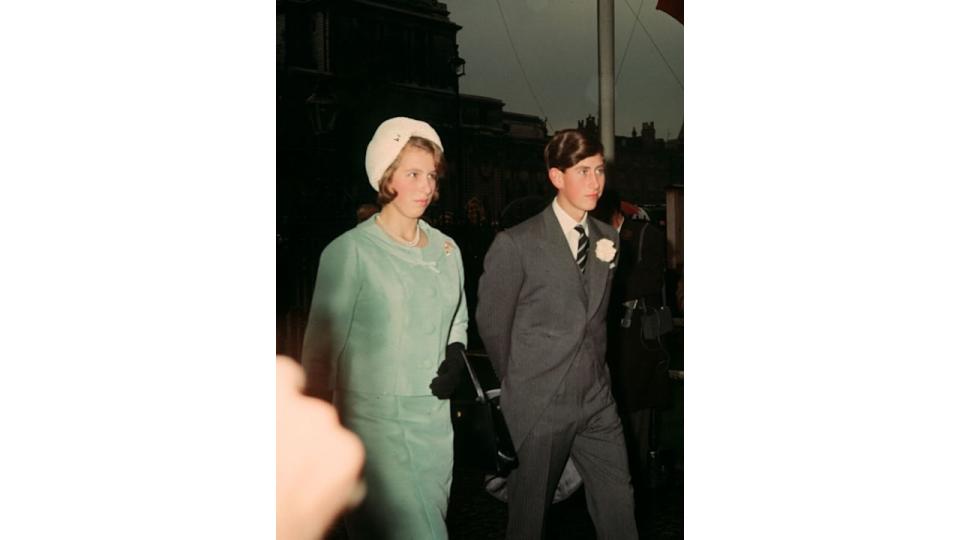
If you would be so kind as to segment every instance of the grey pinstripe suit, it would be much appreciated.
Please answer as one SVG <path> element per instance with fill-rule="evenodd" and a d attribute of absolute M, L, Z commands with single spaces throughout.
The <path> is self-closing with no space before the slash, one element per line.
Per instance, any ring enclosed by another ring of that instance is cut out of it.
<path fill-rule="evenodd" d="M 507 537 L 526 540 L 542 538 L 544 517 L 568 456 L 572 457 L 584 480 L 589 510 L 599 538 L 637 538 L 633 497 L 622 430 L 610 389 L 610 375 L 605 363 L 607 302 L 616 259 L 604 262 L 595 254 L 598 241 L 605 238 L 618 247 L 619 237 L 613 227 L 588 217 L 590 244 L 586 271 L 581 275 L 552 208 L 548 206 L 542 213 L 498 235 L 487 253 L 480 282 L 476 315 L 479 332 L 501 383 L 501 407 L 518 452 L 520 466 L 508 479 L 509 519 Z"/>

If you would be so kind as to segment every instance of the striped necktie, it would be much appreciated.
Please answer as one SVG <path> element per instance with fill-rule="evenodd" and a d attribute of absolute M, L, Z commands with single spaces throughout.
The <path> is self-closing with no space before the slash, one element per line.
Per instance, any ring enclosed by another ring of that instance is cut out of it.
<path fill-rule="evenodd" d="M 580 234 L 578 244 L 576 260 L 582 274 L 585 270 L 586 266 L 588 243 L 589 245 L 589 240 L 585 233 L 583 226 L 579 224 L 573 228 Z"/>

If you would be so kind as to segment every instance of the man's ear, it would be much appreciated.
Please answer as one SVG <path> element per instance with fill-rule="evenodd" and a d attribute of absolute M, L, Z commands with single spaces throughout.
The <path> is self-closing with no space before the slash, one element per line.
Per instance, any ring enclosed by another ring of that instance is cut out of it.
<path fill-rule="evenodd" d="M 563 188 L 564 184 L 564 179 L 563 172 L 559 168 L 553 167 L 548 170 L 548 176 L 551 182 L 555 188 L 559 190 Z"/>

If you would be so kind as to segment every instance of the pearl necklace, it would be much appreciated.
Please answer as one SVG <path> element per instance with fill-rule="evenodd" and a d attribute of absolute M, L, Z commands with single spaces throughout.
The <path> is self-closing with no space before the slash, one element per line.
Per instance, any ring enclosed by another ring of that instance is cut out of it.
<path fill-rule="evenodd" d="M 417 223 L 414 239 L 411 241 L 407 241 L 400 237 L 395 235 L 391 232 L 385 227 L 380 219 L 380 215 L 377 215 L 376 220 L 379 226 L 393 239 L 399 243 L 407 247 L 415 247 L 419 244 L 420 238 L 420 230 L 419 223 Z"/>

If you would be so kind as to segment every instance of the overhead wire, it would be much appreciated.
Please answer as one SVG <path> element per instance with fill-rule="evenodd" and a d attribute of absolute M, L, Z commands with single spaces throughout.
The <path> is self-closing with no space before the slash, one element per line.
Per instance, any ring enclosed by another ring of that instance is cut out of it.
<path fill-rule="evenodd" d="M 626 44 L 618 67 L 616 73 L 614 87 L 616 87 L 622 72 L 622 68 L 626 58 L 636 28 L 639 20 L 639 18 L 635 18 Z M 639 12 L 642 8 L 644 0 L 642 0 L 637 10 Z"/>
<path fill-rule="evenodd" d="M 684 89 L 683 85 L 679 78 L 672 68 L 650 33 L 640 19 L 639 13 L 633 9 L 627 0 L 624 0 L 624 2 L 633 14 L 637 23 L 645 33 L 656 51 L 676 82 L 682 90 Z"/>
<path fill-rule="evenodd" d="M 549 121 L 547 120 L 547 116 L 530 82 L 513 40 L 501 5 L 500 0 L 496 0 L 496 2 L 500 15 L 508 40 L 517 62 L 524 80 L 530 93 L 540 112 L 543 115 L 548 131 L 550 131 Z"/>

